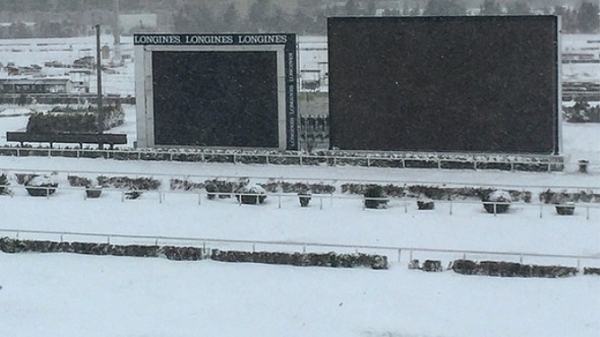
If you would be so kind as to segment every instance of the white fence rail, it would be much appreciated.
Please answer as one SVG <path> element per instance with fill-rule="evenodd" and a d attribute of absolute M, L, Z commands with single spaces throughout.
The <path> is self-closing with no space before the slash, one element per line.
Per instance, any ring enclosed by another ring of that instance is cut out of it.
<path fill-rule="evenodd" d="M 190 237 L 160 236 L 144 235 L 132 235 L 113 233 L 95 233 L 60 231 L 46 231 L 0 228 L 1 236 L 19 239 L 46 240 L 52 237 L 61 242 L 79 240 L 83 237 L 87 242 L 106 243 L 132 244 L 188 246 L 200 247 L 206 250 L 213 249 L 242 249 L 252 251 L 264 251 L 279 252 L 283 251 L 304 252 L 323 252 L 327 251 L 344 252 L 374 252 L 385 255 L 391 260 L 395 255 L 397 263 L 409 262 L 418 257 L 433 259 L 443 256 L 449 259 L 471 259 L 475 260 L 488 259 L 504 259 L 515 260 L 521 263 L 538 259 L 543 259 L 546 263 L 550 261 L 554 263 L 575 262 L 578 268 L 582 266 L 596 265 L 600 266 L 600 255 L 580 255 L 506 251 L 490 251 L 426 248 L 414 247 L 338 244 L 331 243 L 276 241 L 221 239 Z"/>
<path fill-rule="evenodd" d="M 564 164 L 562 156 L 544 155 L 525 155 L 454 153 L 416 153 L 408 152 L 386 153 L 378 153 L 358 152 L 351 155 L 339 154 L 310 154 L 302 152 L 292 153 L 272 152 L 268 151 L 228 152 L 192 151 L 188 152 L 161 150 L 138 150 L 134 149 L 124 150 L 103 150 L 59 148 L 0 147 L 0 155 L 55 157 L 93 158 L 195 162 L 247 163 L 280 164 L 286 160 L 287 164 L 308 165 L 314 165 L 318 163 L 326 163 L 333 166 L 349 164 L 368 167 L 375 166 L 380 167 L 382 162 L 395 163 L 392 167 L 403 168 L 457 168 L 464 169 L 501 168 L 512 171 L 520 167 L 542 167 L 536 171 L 562 171 Z"/>
<path fill-rule="evenodd" d="M 168 195 L 178 195 L 193 196 L 198 205 L 202 205 L 204 200 L 211 196 L 223 196 L 234 199 L 238 196 L 260 196 L 260 194 L 228 192 L 207 192 L 203 190 L 188 191 L 180 190 L 136 190 L 136 192 L 157 196 L 158 203 L 162 203 L 166 200 Z M 365 197 L 357 194 L 335 194 L 312 194 L 310 198 L 315 200 L 320 210 L 326 209 L 344 201 L 356 201 L 361 203 L 365 210 Z M 482 201 L 469 199 L 455 200 L 428 200 L 439 206 L 444 205 L 448 215 L 454 215 L 456 205 L 476 205 L 493 204 L 493 215 L 497 216 L 496 206 L 506 204 L 502 202 Z M 395 208 L 402 208 L 405 214 L 411 211 L 418 211 L 412 205 L 416 205 L 418 198 L 407 196 L 402 197 L 368 198 L 370 200 L 381 200 L 388 201 Z M 47 190 L 42 197 L 49 199 L 58 197 L 50 190 L 81 193 L 83 200 L 87 199 L 87 194 L 84 187 L 59 186 L 53 187 L 28 186 L 37 190 Z M 540 202 L 516 202 L 509 205 L 537 210 L 536 211 L 542 219 L 548 208 L 553 209 L 557 206 L 556 204 Z M 279 209 L 290 207 L 285 201 L 292 199 L 297 199 L 301 196 L 294 193 L 265 193 L 269 200 L 276 199 L 276 204 Z M 585 219 L 590 220 L 593 213 L 600 213 L 600 203 L 585 202 L 569 203 L 576 209 L 585 209 Z M 133 191 L 125 188 L 102 188 L 102 193 L 118 193 L 122 202 L 129 199 L 128 195 Z M 0 185 L 0 188 L 12 188 L 12 185 Z M 242 206 L 242 200 L 238 197 L 237 203 Z M 18 187 L 25 189 L 26 185 Z M 9 194 L 12 198 L 15 192 Z M 423 213 L 427 210 L 419 210 Z M 597 218 L 600 214 L 595 214 Z"/>
<path fill-rule="evenodd" d="M 132 176 L 136 178 L 145 177 L 160 177 L 169 181 L 176 179 L 186 179 L 195 182 L 201 182 L 208 180 L 219 179 L 237 181 L 242 178 L 252 181 L 260 180 L 265 182 L 270 180 L 277 179 L 288 182 L 323 183 L 328 182 L 333 184 L 339 183 L 342 179 L 336 178 L 300 177 L 291 176 L 287 175 L 278 177 L 274 176 L 242 175 L 203 175 L 182 173 L 180 174 L 153 172 L 129 171 L 106 171 L 72 170 L 56 169 L 49 167 L 46 169 L 27 169 L 11 167 L 1 167 L 0 172 L 9 172 L 27 174 L 66 174 L 67 177 L 72 175 L 117 176 Z M 600 185 L 562 185 L 540 184 L 536 185 L 524 184 L 517 184 L 471 183 L 465 182 L 444 180 L 443 182 L 430 181 L 375 179 L 362 179 L 342 178 L 344 183 L 368 184 L 395 185 L 399 186 L 408 185 L 419 185 L 453 187 L 493 188 L 498 189 L 514 189 L 518 190 L 527 189 L 552 189 L 572 191 L 600 191 Z M 197 179 L 201 181 L 193 181 Z"/>

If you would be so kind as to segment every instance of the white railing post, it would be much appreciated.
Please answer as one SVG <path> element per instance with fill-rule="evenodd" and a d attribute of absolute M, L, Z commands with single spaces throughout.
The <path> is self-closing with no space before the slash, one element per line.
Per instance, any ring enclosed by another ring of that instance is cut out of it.
<path fill-rule="evenodd" d="M 590 218 L 590 209 L 589 205 L 587 206 L 586 207 L 586 220 L 589 220 Z"/>
<path fill-rule="evenodd" d="M 540 218 L 544 217 L 543 216 L 543 204 L 540 204 Z"/>
<path fill-rule="evenodd" d="M 450 200 L 449 213 L 451 216 L 453 213 L 453 202 L 454 201 Z"/>
<path fill-rule="evenodd" d="M 278 209 L 281 209 L 282 207 L 281 200 L 281 196 L 282 195 L 278 194 Z"/>
<path fill-rule="evenodd" d="M 323 210 L 323 197 L 321 196 L 319 196 L 320 202 L 320 210 Z"/>

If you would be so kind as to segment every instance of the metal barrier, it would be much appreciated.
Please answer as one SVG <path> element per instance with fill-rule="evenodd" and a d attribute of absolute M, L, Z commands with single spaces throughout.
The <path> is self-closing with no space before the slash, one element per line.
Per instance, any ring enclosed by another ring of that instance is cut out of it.
<path fill-rule="evenodd" d="M 430 200 L 435 203 L 448 206 L 448 215 L 454 215 L 454 205 L 470 204 L 475 205 L 493 204 L 493 210 L 492 214 L 496 217 L 499 212 L 496 212 L 497 206 L 506 204 L 538 209 L 539 218 L 544 218 L 544 208 L 556 208 L 556 204 L 537 202 L 527 202 L 510 203 L 487 201 L 483 201 L 464 199 L 466 200 Z M 158 195 L 157 202 L 162 203 L 166 200 L 166 196 L 170 194 L 175 194 L 192 196 L 197 197 L 197 204 L 202 206 L 202 200 L 210 195 L 220 195 L 235 198 L 240 195 L 259 196 L 264 194 L 232 192 L 206 192 L 201 190 L 193 191 L 171 190 L 167 191 L 155 190 L 135 190 L 136 192 L 154 194 Z M 312 194 L 311 198 L 319 200 L 319 209 L 324 210 L 324 200 L 329 200 L 330 206 L 334 206 L 334 200 L 360 200 L 363 209 L 366 209 L 365 205 L 365 197 L 361 195 L 329 194 Z M 375 200 L 392 201 L 398 203 L 406 214 L 409 210 L 409 203 L 417 204 L 418 198 L 405 196 L 403 197 L 384 197 L 380 198 L 372 197 L 367 197 L 366 199 Z M 47 192 L 42 196 L 49 200 L 52 194 L 51 190 L 76 191 L 85 192 L 85 187 L 67 187 L 55 186 L 47 187 L 29 186 Z M 276 198 L 277 202 L 277 208 L 282 210 L 283 206 L 282 199 L 299 198 L 300 196 L 294 193 L 265 193 L 271 199 Z M 590 210 L 600 210 L 600 203 L 577 202 L 572 205 L 577 208 L 584 208 L 586 211 L 586 220 L 590 220 L 591 216 Z M 121 201 L 124 202 L 127 194 L 133 191 L 129 189 L 104 188 L 103 191 L 115 193 L 119 193 Z M 82 193 L 82 199 L 87 200 L 87 193 Z M 12 187 L 10 185 L 0 185 L 0 188 Z M 237 203 L 242 205 L 242 198 L 238 198 Z"/>
<path fill-rule="evenodd" d="M 123 171 L 98 171 L 53 169 L 51 166 L 46 169 L 25 169 L 10 167 L 1 167 L 4 172 L 13 172 L 37 174 L 65 174 L 68 176 L 81 174 L 86 175 L 108 175 L 121 176 L 125 175 L 132 176 L 136 178 L 143 177 L 162 177 L 169 180 L 185 178 L 187 180 L 191 180 L 195 179 L 202 180 L 222 179 L 229 180 L 238 180 L 242 178 L 253 180 L 262 180 L 266 181 L 274 179 L 279 179 L 289 181 L 316 182 L 320 183 L 327 182 L 338 182 L 340 178 L 318 178 L 301 176 L 299 177 L 293 176 L 277 177 L 273 176 L 243 175 L 232 176 L 228 175 L 208 175 L 188 174 L 184 173 L 180 174 L 168 174 L 157 172 Z M 409 184 L 435 186 L 442 185 L 446 187 L 462 187 L 506 189 L 542 189 L 590 190 L 600 190 L 600 185 L 589 186 L 563 185 L 542 185 L 512 184 L 468 183 L 456 181 L 433 182 L 408 180 L 364 179 L 354 179 L 350 178 L 343 181 L 347 183 L 366 184 L 379 184 L 383 185 L 396 184 L 400 186 Z"/>
<path fill-rule="evenodd" d="M 388 257 L 393 252 L 397 257 L 397 263 L 411 261 L 416 253 L 424 253 L 439 256 L 443 254 L 459 255 L 459 258 L 466 259 L 470 257 L 476 257 L 509 258 L 518 259 L 521 264 L 527 258 L 542 258 L 555 260 L 575 260 L 579 269 L 583 261 L 591 261 L 595 263 L 600 263 L 600 255 L 551 254 L 528 252 L 466 250 L 392 246 L 357 245 L 311 242 L 272 241 L 258 240 L 242 240 L 187 237 L 136 235 L 132 235 L 113 233 L 94 233 L 59 231 L 44 231 L 0 228 L 0 233 L 14 234 L 14 238 L 20 239 L 21 234 L 48 235 L 56 235 L 62 243 L 66 236 L 83 237 L 98 239 L 105 243 L 111 244 L 111 239 L 123 239 L 130 240 L 131 244 L 137 244 L 133 240 L 144 240 L 156 246 L 163 245 L 180 245 L 201 247 L 205 249 L 217 249 L 231 245 L 243 245 L 251 248 L 253 252 L 262 247 L 273 246 L 278 247 L 278 251 L 285 249 L 306 253 L 311 251 L 332 250 L 373 251 L 388 252 Z M 263 249 L 259 251 L 269 251 Z"/>
<path fill-rule="evenodd" d="M 292 153 L 247 151 L 228 152 L 194 151 L 186 152 L 155 149 L 156 150 L 97 150 L 91 149 L 0 147 L 0 155 L 5 155 L 21 157 L 32 156 L 82 158 L 97 158 L 131 160 L 141 160 L 195 162 L 244 163 L 295 165 L 309 165 L 326 164 L 334 166 L 341 165 L 349 165 L 371 167 L 420 168 L 455 169 L 501 169 L 509 171 L 528 169 L 538 171 L 562 171 L 564 167 L 562 156 L 542 155 L 471 154 L 463 153 L 366 153 L 358 152 L 351 155 L 343 154 L 310 154 L 302 152 Z M 383 162 L 389 163 L 384 166 Z"/>

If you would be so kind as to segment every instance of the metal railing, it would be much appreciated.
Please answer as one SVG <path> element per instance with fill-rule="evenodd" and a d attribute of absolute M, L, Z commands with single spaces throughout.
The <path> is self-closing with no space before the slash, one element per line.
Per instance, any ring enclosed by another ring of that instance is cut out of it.
<path fill-rule="evenodd" d="M 120 239 L 133 244 L 139 244 L 139 239 L 156 246 L 163 245 L 188 246 L 201 247 L 206 250 L 223 248 L 228 249 L 233 245 L 248 247 L 252 252 L 261 251 L 276 251 L 267 247 L 276 247 L 277 251 L 288 250 L 305 253 L 310 252 L 333 251 L 338 250 L 358 252 L 363 251 L 386 253 L 389 259 L 395 254 L 397 263 L 412 261 L 417 254 L 426 254 L 431 258 L 449 255 L 454 259 L 460 258 L 464 259 L 501 258 L 518 259 L 519 263 L 524 263 L 526 259 L 541 258 L 556 261 L 575 261 L 579 269 L 583 262 L 595 264 L 600 264 L 600 254 L 594 255 L 560 254 L 511 251 L 492 251 L 432 248 L 397 246 L 387 246 L 352 244 L 342 244 L 314 242 L 254 240 L 224 239 L 151 235 L 138 235 L 111 233 L 98 233 L 63 231 L 46 231 L 4 228 L 0 228 L 0 233 L 8 234 L 17 239 L 24 239 L 22 234 L 28 234 L 48 236 L 55 236 L 63 243 L 67 237 L 80 237 L 94 239 L 103 243 L 111 244 L 111 240 Z"/>
<path fill-rule="evenodd" d="M 274 179 L 280 179 L 280 180 L 310 183 L 310 182 L 321 183 L 327 182 L 336 183 L 340 181 L 340 178 L 323 178 L 300 176 L 296 176 L 250 175 L 241 174 L 239 175 L 224 175 L 191 174 L 183 173 L 179 174 L 155 172 L 127 171 L 103 171 L 81 170 L 66 170 L 45 165 L 48 168 L 42 169 L 25 169 L 13 167 L 2 167 L 2 171 L 7 172 L 12 172 L 36 174 L 66 174 L 67 176 L 76 175 L 94 175 L 98 176 L 103 175 L 121 176 L 125 175 L 137 177 L 162 177 L 169 180 L 183 179 L 188 180 L 198 179 L 203 181 L 217 179 L 232 180 L 239 181 L 240 178 L 248 179 L 252 181 L 260 180 L 265 181 L 270 181 Z M 600 185 L 554 185 L 546 184 L 542 185 L 520 184 L 469 183 L 457 181 L 446 180 L 443 182 L 393 179 L 366 179 L 344 178 L 343 181 L 349 184 L 377 184 L 386 185 L 395 184 L 399 186 L 414 184 L 419 185 L 454 187 L 488 188 L 501 189 L 516 189 L 521 190 L 526 188 L 535 189 L 540 189 L 583 190 L 587 191 L 600 190 Z"/>
<path fill-rule="evenodd" d="M 564 165 L 562 156 L 542 155 L 471 154 L 465 153 L 414 153 L 408 152 L 386 153 L 368 153 L 358 152 L 351 154 L 321 154 L 300 152 L 292 153 L 261 151 L 225 151 L 221 152 L 201 151 L 162 150 L 158 149 L 150 150 L 140 150 L 134 149 L 122 150 L 116 149 L 108 150 L 56 148 L 0 147 L 0 155 L 5 155 L 21 157 L 32 156 L 53 157 L 89 158 L 190 162 L 249 163 L 264 164 L 299 165 L 309 165 L 326 164 L 334 166 L 341 165 L 350 165 L 370 167 L 421 168 L 454 169 L 500 169 L 512 171 L 529 167 L 538 171 L 561 171 Z"/>
<path fill-rule="evenodd" d="M 197 205 L 202 205 L 202 199 L 210 199 L 209 196 L 223 196 L 227 198 L 237 198 L 237 204 L 243 205 L 242 196 L 254 196 L 258 198 L 265 195 L 269 200 L 276 199 L 278 209 L 285 208 L 284 199 L 306 198 L 308 196 L 295 193 L 272 193 L 222 192 L 209 192 L 202 190 L 187 191 L 179 190 L 133 190 L 125 188 L 101 188 L 105 193 L 119 193 L 122 202 L 128 199 L 128 194 L 135 192 L 142 194 L 156 194 L 158 203 L 163 203 L 168 195 L 182 195 L 193 196 L 197 201 Z M 363 209 L 367 209 L 365 200 L 380 201 L 387 203 L 393 203 L 397 206 L 389 208 L 400 208 L 406 213 L 419 210 L 414 207 L 420 199 L 416 197 L 403 196 L 399 197 L 367 197 L 356 194 L 350 195 L 329 193 L 331 194 L 311 194 L 309 198 L 318 200 L 318 206 L 320 210 L 326 209 L 325 204 L 329 201 L 329 207 L 334 207 L 334 201 L 360 201 Z M 449 200 L 429 200 L 427 201 L 447 206 L 447 215 L 454 215 L 456 205 L 491 205 L 489 213 L 495 216 L 503 212 L 498 211 L 498 206 L 505 205 L 523 207 L 535 209 L 540 218 L 544 218 L 544 210 L 548 208 L 555 208 L 562 205 L 540 202 L 518 202 L 512 203 L 496 201 L 483 201 L 466 199 L 462 200 Z M 54 198 L 55 191 L 80 191 L 84 200 L 88 199 L 85 187 L 39 186 L 22 186 L 26 189 L 33 189 L 38 191 L 45 191 L 45 193 L 38 195 L 47 199 Z M 579 202 L 567 204 L 572 207 L 585 209 L 585 220 L 591 220 L 591 210 L 600 210 L 600 203 Z M 0 185 L 0 188 L 8 188 L 12 185 Z"/>

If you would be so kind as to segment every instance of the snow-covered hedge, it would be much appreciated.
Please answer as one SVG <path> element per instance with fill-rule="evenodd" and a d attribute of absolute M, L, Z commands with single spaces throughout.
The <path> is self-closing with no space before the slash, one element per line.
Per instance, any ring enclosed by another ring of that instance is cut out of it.
<path fill-rule="evenodd" d="M 67 132 L 74 133 L 94 133 L 98 131 L 98 122 L 97 111 L 91 109 L 91 107 L 83 109 L 76 109 L 67 107 L 65 108 L 56 108 L 46 113 L 33 113 L 29 118 L 26 130 L 29 133 L 41 134 L 50 133 L 63 133 Z M 121 105 L 110 105 L 103 108 L 103 130 L 108 130 L 124 123 L 125 114 Z"/>
<path fill-rule="evenodd" d="M 44 253 L 74 253 L 90 255 L 101 255 L 147 257 L 164 257 L 170 260 L 183 261 L 194 261 L 206 259 L 211 259 L 216 261 L 229 262 L 259 263 L 301 266 L 342 267 L 344 268 L 365 267 L 375 269 L 388 269 L 387 257 L 382 255 L 358 254 L 337 254 L 332 252 L 323 254 L 307 253 L 259 252 L 225 251 L 214 249 L 209 253 L 204 248 L 188 247 L 161 246 L 127 245 L 114 245 L 105 243 L 60 242 L 12 239 L 4 237 L 0 239 L 0 252 L 9 253 L 37 252 Z"/>
<path fill-rule="evenodd" d="M 564 163 L 561 157 L 496 154 L 455 154 L 433 153 L 402 153 L 390 152 L 370 153 L 346 151 L 314 151 L 309 153 L 304 151 L 292 151 L 236 149 L 124 149 L 115 152 L 100 150 L 90 147 L 77 151 L 71 151 L 66 147 L 62 149 L 52 149 L 51 156 L 94 158 L 107 158 L 119 160 L 179 161 L 184 162 L 234 163 L 249 164 L 302 165 L 358 166 L 371 167 L 417 168 L 467 169 L 487 169 L 543 172 L 564 170 Z M 0 149 L 0 155 L 19 156 L 33 155 L 34 151 L 50 149 L 43 146 L 33 147 L 5 146 Z"/>
<path fill-rule="evenodd" d="M 454 260 L 450 267 L 454 272 L 465 275 L 481 275 L 488 276 L 511 277 L 535 277 L 552 278 L 574 276 L 579 272 L 578 268 L 561 266 L 546 266 L 532 265 L 510 262 L 485 261 L 479 262 L 468 260 Z"/>

